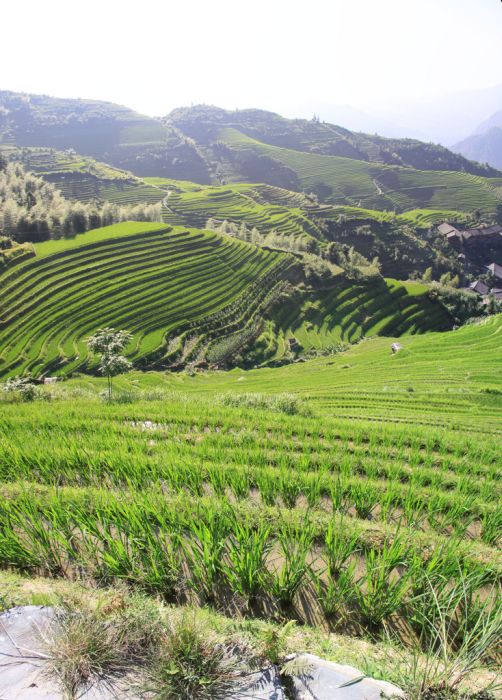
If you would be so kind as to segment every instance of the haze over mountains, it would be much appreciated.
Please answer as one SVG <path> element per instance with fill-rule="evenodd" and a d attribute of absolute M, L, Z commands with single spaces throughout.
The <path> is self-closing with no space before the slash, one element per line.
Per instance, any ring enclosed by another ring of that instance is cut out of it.
<path fill-rule="evenodd" d="M 481 123 L 475 131 L 468 137 L 453 146 L 454 150 L 462 154 L 468 158 L 487 163 L 497 168 L 502 168 L 502 110 L 499 110 L 488 119 Z"/>

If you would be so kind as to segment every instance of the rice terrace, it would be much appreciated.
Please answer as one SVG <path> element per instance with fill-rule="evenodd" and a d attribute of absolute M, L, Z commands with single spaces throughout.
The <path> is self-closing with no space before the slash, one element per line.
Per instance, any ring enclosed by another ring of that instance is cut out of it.
<path fill-rule="evenodd" d="M 232 65 L 238 110 L 197 103 L 182 108 L 184 91 L 158 102 L 130 83 L 131 102 L 161 116 L 149 116 L 112 102 L 0 90 L 0 700 L 84 699 L 175 700 L 302 700 L 402 698 L 409 700 L 493 700 L 501 697 L 502 581 L 502 177 L 495 150 L 502 91 L 484 91 L 468 123 L 472 96 L 450 98 L 463 107 L 439 135 L 442 109 L 424 96 L 421 125 L 406 112 L 338 107 L 358 96 L 310 98 L 308 119 L 299 102 L 294 118 L 278 115 L 271 97 L 255 101 L 271 108 L 247 108 Z M 137 64 L 159 78 L 161 55 L 151 46 L 156 62 Z M 465 134 L 465 150 L 446 134 L 450 128 Z M 466 157 L 482 145 L 487 158 Z M 365 37 L 369 7 L 359 17 Z M 193 76 L 193 97 L 205 94 Z M 271 79 L 260 57 L 262 81 Z M 485 138 L 480 113 L 492 131 Z M 128 16 L 124 31 L 136 37 Z M 206 77 L 216 96 L 216 76 Z M 329 77 L 343 90 L 343 76 Z"/>

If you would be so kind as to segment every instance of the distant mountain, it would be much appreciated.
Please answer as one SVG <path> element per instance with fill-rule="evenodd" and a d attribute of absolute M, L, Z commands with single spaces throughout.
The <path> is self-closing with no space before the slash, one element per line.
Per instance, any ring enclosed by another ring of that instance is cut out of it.
<path fill-rule="evenodd" d="M 72 149 L 79 153 L 130 171 L 139 176 L 155 175 L 184 179 L 195 179 L 201 182 L 210 182 L 207 170 L 194 150 L 175 134 L 167 131 L 160 121 L 140 114 L 126 107 L 108 102 L 83 99 L 63 99 L 40 95 L 0 91 L 0 145 L 9 145 L 53 148 L 61 151 Z"/>
<path fill-rule="evenodd" d="M 321 155 L 338 156 L 363 161 L 410 167 L 422 170 L 443 170 L 460 171 L 488 177 L 501 175 L 493 169 L 467 160 L 442 146 L 423 142 L 413 139 L 386 138 L 379 136 L 351 131 L 345 128 L 315 119 L 287 119 L 277 114 L 263 110 L 253 109 L 230 111 L 207 105 L 199 105 L 193 107 L 176 109 L 165 118 L 166 126 L 184 134 L 204 147 L 211 147 L 217 141 L 221 128 L 234 128 L 249 137 L 270 145 Z M 219 157 L 214 151 L 210 157 Z"/>
<path fill-rule="evenodd" d="M 478 126 L 491 115 L 502 108 L 502 84 L 488 88 L 448 93 L 447 92 L 435 98 L 399 104 L 391 104 L 388 108 L 371 110 L 378 118 L 388 120 L 399 126 L 400 131 L 390 131 L 385 127 L 380 133 L 391 136 L 400 136 L 403 128 L 408 136 L 428 141 L 438 142 L 448 147 L 466 138 L 474 132 Z"/>
<path fill-rule="evenodd" d="M 486 163 L 498 169 L 502 168 L 502 109 L 493 114 L 490 118 L 481 123 L 469 137 L 459 142 L 453 146 L 453 150 L 470 159 L 478 161 L 481 163 Z"/>
<path fill-rule="evenodd" d="M 489 118 L 480 124 L 477 128 L 474 133 L 477 134 L 481 134 L 489 130 L 494 127 L 502 128 L 502 108 L 496 112 Z"/>
<path fill-rule="evenodd" d="M 493 127 L 482 133 L 473 135 L 455 145 L 453 148 L 464 156 L 482 162 L 487 163 L 496 168 L 502 168 L 502 128 L 498 127 Z"/>

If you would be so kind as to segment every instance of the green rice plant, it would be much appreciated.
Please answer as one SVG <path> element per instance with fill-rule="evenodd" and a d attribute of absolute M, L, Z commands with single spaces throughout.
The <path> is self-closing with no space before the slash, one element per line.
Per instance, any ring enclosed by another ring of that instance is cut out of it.
<path fill-rule="evenodd" d="M 398 567 L 405 563 L 407 555 L 407 546 L 403 539 L 397 538 L 391 543 L 386 543 L 379 551 L 372 549 L 366 553 L 364 572 L 358 581 L 355 590 L 355 594 L 358 610 L 364 625 L 372 632 L 378 631 L 389 617 L 401 610 L 409 584 L 409 572 L 402 569 L 398 572 Z"/>
<path fill-rule="evenodd" d="M 141 589 L 158 594 L 167 600 L 175 600 L 181 580 L 181 564 L 178 553 L 179 543 L 177 533 L 171 528 L 164 526 L 160 532 L 147 520 L 139 507 L 131 507 L 123 506 L 123 519 L 119 519 L 121 513 L 97 513 L 94 520 L 84 515 L 79 524 L 83 537 L 85 557 L 88 562 L 94 562 L 97 579 L 108 583 L 124 581 Z"/>
<path fill-rule="evenodd" d="M 284 523 L 279 530 L 278 535 L 280 565 L 272 572 L 270 585 L 272 593 L 282 606 L 291 606 L 295 596 L 302 586 L 310 570 L 309 559 L 314 539 L 315 530 L 307 519 L 305 524 L 300 527 Z"/>
<path fill-rule="evenodd" d="M 380 496 L 378 492 L 371 485 L 364 483 L 357 483 L 352 487 L 351 494 L 354 503 L 354 507 L 358 516 L 363 519 L 369 519 L 379 500 Z"/>
<path fill-rule="evenodd" d="M 356 565 L 354 561 L 345 568 L 340 571 L 335 579 L 328 574 L 325 581 L 323 575 L 327 572 L 313 572 L 312 576 L 317 598 L 326 617 L 333 622 L 342 623 L 346 622 L 352 613 L 352 608 L 355 601 L 356 577 Z"/>
<path fill-rule="evenodd" d="M 244 499 L 248 497 L 251 485 L 249 472 L 244 470 L 237 470 L 232 473 L 230 486 L 233 493 L 238 500 Z"/>
<path fill-rule="evenodd" d="M 10 555 L 19 557 L 44 572 L 50 576 L 64 576 L 70 562 L 74 561 L 77 555 L 74 534 L 69 514 L 54 507 L 47 508 L 44 513 L 40 512 L 36 505 L 27 495 L 23 495 L 18 503 L 7 508 L 7 523 L 4 535 L 11 535 L 12 539 L 7 540 L 5 544 Z"/>
<path fill-rule="evenodd" d="M 278 494 L 277 479 L 274 471 L 270 469 L 261 470 L 257 478 L 257 486 L 259 490 L 262 501 L 269 506 L 275 506 L 276 500 Z"/>
<path fill-rule="evenodd" d="M 228 561 L 223 562 L 223 569 L 227 580 L 233 592 L 243 597 L 249 605 L 255 601 L 258 595 L 268 581 L 268 573 L 266 565 L 267 557 L 271 547 L 270 528 L 261 522 L 254 526 L 246 522 L 242 523 L 235 521 L 227 546 L 227 555 Z"/>
<path fill-rule="evenodd" d="M 346 511 L 345 490 L 341 477 L 340 477 L 333 483 L 330 494 L 332 503 L 333 510 L 334 512 L 343 513 Z"/>
<path fill-rule="evenodd" d="M 208 467 L 208 479 L 216 495 L 221 497 L 225 495 L 227 486 L 227 479 L 225 471 L 218 466 L 214 467 Z"/>
<path fill-rule="evenodd" d="M 287 508 L 293 508 L 295 507 L 302 488 L 300 481 L 295 474 L 293 476 L 288 472 L 283 472 L 280 476 L 278 486 L 279 493 L 284 503 Z"/>
<path fill-rule="evenodd" d="M 502 509 L 498 508 L 494 510 L 486 510 L 481 517 L 481 539 L 488 545 L 496 548 L 502 537 Z"/>
<path fill-rule="evenodd" d="M 403 515 L 409 527 L 421 527 L 426 517 L 431 517 L 431 510 L 428 510 L 427 504 L 411 490 L 406 493 L 406 494 L 402 503 Z"/>
<path fill-rule="evenodd" d="M 189 585 L 198 592 L 203 600 L 210 602 L 214 601 L 217 587 L 222 577 L 222 561 L 225 549 L 228 532 L 228 520 L 225 514 L 214 513 L 204 522 L 194 522 L 191 526 L 191 532 L 187 539 L 181 541 L 189 573 Z"/>
<path fill-rule="evenodd" d="M 392 488 L 388 487 L 390 488 L 382 495 L 379 503 L 380 507 L 379 519 L 383 522 L 388 523 L 392 521 L 394 514 L 396 506 L 396 495 Z"/>
<path fill-rule="evenodd" d="M 328 574 L 330 579 L 336 579 L 340 574 L 351 556 L 356 555 L 362 550 L 359 541 L 360 534 L 357 529 L 347 528 L 345 519 L 341 517 L 330 521 L 324 539 L 324 553 Z"/>
<path fill-rule="evenodd" d="M 323 480 L 320 474 L 315 474 L 306 482 L 305 489 L 305 494 L 309 508 L 313 508 L 319 504 L 322 495 L 325 489 Z"/>

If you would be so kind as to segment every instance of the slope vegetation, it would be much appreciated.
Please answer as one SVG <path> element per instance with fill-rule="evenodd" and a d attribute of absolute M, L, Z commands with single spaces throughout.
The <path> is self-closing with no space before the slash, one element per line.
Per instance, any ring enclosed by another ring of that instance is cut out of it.
<path fill-rule="evenodd" d="M 210 176 L 207 165 L 192 145 L 172 128 L 167 129 L 160 121 L 140 114 L 123 106 L 107 102 L 92 100 L 54 98 L 49 96 L 0 91 L 0 144 L 23 147 L 47 147 L 59 150 L 73 149 L 77 152 L 131 171 L 140 176 L 153 175 L 175 177 L 181 179 L 192 179 L 209 184 Z"/>
<path fill-rule="evenodd" d="M 45 148 L 10 149 L 9 155 L 22 162 L 26 170 L 33 172 L 56 186 L 66 198 L 82 201 L 103 200 L 118 204 L 154 203 L 163 199 L 165 192 L 157 187 L 147 184 L 141 179 L 126 171 L 104 164 L 86 156 L 79 155 L 72 150 L 63 152 Z"/>
<path fill-rule="evenodd" d="M 370 339 L 342 354 L 282 368 L 196 374 L 130 373 L 116 382 L 129 390 L 129 403 L 99 401 L 100 379 L 81 377 L 54 389 L 54 401 L 25 404 L 2 402 L 0 445 L 0 567 L 59 578 L 93 580 L 108 585 L 119 581 L 167 600 L 210 606 L 231 615 L 291 617 L 311 625 L 380 638 L 389 630 L 406 644 L 430 630 L 425 618 L 440 606 L 449 623 L 439 628 L 450 643 L 471 643 L 473 630 L 492 623 L 495 644 L 500 635 L 498 588 L 501 576 L 499 491 L 502 317 L 452 332 L 405 338 L 403 350 L 392 356 L 387 338 Z"/>
<path fill-rule="evenodd" d="M 397 166 L 392 166 L 341 157 L 302 152 L 266 144 L 251 138 L 232 128 L 224 128 L 219 133 L 219 140 L 225 145 L 228 162 L 237 173 L 236 179 L 244 178 L 252 181 L 255 170 L 263 170 L 263 180 L 271 184 L 283 184 L 277 180 L 290 180 L 287 184 L 290 188 L 316 193 L 323 201 L 334 204 L 346 204 L 375 209 L 384 209 L 401 212 L 419 208 L 494 211 L 500 201 L 500 195 L 489 179 L 465 173 L 430 171 L 423 171 Z M 276 164 L 275 169 L 266 170 L 269 162 Z"/>
<path fill-rule="evenodd" d="M 338 156 L 364 161 L 412 167 L 421 170 L 459 171 L 488 177 L 499 174 L 494 168 L 470 161 L 437 144 L 425 143 L 412 139 L 385 138 L 372 134 L 356 133 L 345 128 L 317 120 L 287 119 L 274 113 L 256 109 L 239 110 L 233 112 L 209 106 L 201 105 L 188 108 L 175 109 L 165 120 L 166 125 L 175 127 L 203 145 L 208 145 L 217 140 L 221 128 L 233 128 L 254 139 L 264 143 L 308 153 Z"/>
<path fill-rule="evenodd" d="M 135 334 L 135 344 L 128 352 L 137 363 L 152 363 L 166 352 L 166 334 L 189 332 L 207 343 L 213 334 L 246 326 L 281 279 L 291 262 L 286 256 L 212 233 L 168 227 L 154 224 L 126 223 L 94 231 L 71 240 L 50 241 L 36 246 L 37 257 L 0 276 L 2 293 L 0 340 L 1 373 L 28 370 L 38 372 L 65 368 L 66 372 L 85 366 L 87 359 L 85 339 L 96 328 L 106 325 L 127 328 Z"/>
<path fill-rule="evenodd" d="M 268 331 L 273 333 L 273 343 L 284 346 L 285 339 L 302 328 L 307 348 L 314 345 L 329 346 L 338 340 L 355 340 L 365 333 L 412 333 L 451 326 L 451 319 L 420 290 L 418 294 L 377 280 L 362 286 L 334 277 L 332 290 L 298 299 L 294 285 L 303 278 L 299 260 L 292 255 L 266 250 L 239 240 L 207 231 L 167 227 L 161 224 L 124 223 L 73 237 L 35 245 L 36 256 L 4 272 L 0 277 L 0 373 L 12 374 L 27 370 L 35 373 L 60 372 L 67 373 L 90 366 L 85 340 L 96 328 L 108 325 L 130 330 L 135 336 L 134 345 L 127 351 L 138 367 L 172 364 L 234 362 L 243 347 L 255 344 L 255 363 L 284 356 L 279 347 L 265 351 L 256 340 Z M 323 327 L 318 339 L 313 330 Z M 314 304 L 314 312 L 303 302 Z"/>

